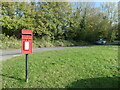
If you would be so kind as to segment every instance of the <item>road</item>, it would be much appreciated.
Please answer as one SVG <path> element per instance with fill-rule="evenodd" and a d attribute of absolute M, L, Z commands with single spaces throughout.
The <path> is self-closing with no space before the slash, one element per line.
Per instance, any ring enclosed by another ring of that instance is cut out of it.
<path fill-rule="evenodd" d="M 12 57 L 24 55 L 22 54 L 21 53 L 21 49 L 15 49 L 11 50 L 0 50 L 0 61 L 12 58 Z M 80 46 L 75 46 L 73 47 L 59 47 L 45 48 L 35 48 L 33 49 L 33 53 L 38 52 L 46 51 L 55 50 L 61 49 L 70 48 L 78 47 Z"/>
<path fill-rule="evenodd" d="M 24 55 L 22 54 L 21 53 L 21 49 L 15 49 L 11 50 L 0 50 L 0 61 L 12 58 L 12 57 Z M 35 48 L 33 49 L 33 53 L 38 52 L 46 51 L 55 50 L 69 48 L 82 47 L 87 47 L 85 46 L 72 46 L 70 47 L 59 47 L 45 48 Z M 113 45 L 117 43 L 110 44 L 112 43 L 106 45 Z M 89 46 L 98 46 L 96 45 L 86 45 Z"/>

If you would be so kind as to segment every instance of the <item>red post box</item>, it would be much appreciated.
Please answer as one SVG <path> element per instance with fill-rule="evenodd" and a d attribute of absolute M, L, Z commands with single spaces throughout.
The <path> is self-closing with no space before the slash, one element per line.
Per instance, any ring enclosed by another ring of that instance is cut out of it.
<path fill-rule="evenodd" d="M 22 29 L 22 54 L 31 54 L 32 52 L 32 30 Z"/>

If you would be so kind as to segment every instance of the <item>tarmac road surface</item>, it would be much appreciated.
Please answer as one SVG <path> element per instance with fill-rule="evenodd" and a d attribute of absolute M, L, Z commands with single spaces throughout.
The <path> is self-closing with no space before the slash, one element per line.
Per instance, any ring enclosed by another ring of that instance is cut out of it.
<path fill-rule="evenodd" d="M 11 50 L 0 50 L 0 61 L 12 58 L 13 57 L 20 56 L 24 54 L 21 54 L 21 49 L 11 49 L 13 50 L 9 49 Z M 46 51 L 55 50 L 69 48 L 81 47 L 94 46 L 99 46 L 97 45 L 85 45 L 87 46 L 83 45 L 85 46 L 78 46 L 64 47 L 59 47 L 45 48 L 35 48 L 33 49 L 33 53 L 38 52 Z M 114 45 L 112 44 L 106 44 L 109 45 Z"/>
<path fill-rule="evenodd" d="M 11 50 L 0 50 L 0 61 L 12 58 L 13 57 L 20 56 L 24 54 L 21 54 L 21 49 L 11 49 L 13 50 L 9 49 Z M 46 51 L 55 50 L 69 48 L 75 48 L 73 47 L 54 47 L 50 48 L 35 48 L 33 49 L 33 53 L 38 52 Z M 80 46 L 76 46 L 74 47 L 78 47 Z"/>

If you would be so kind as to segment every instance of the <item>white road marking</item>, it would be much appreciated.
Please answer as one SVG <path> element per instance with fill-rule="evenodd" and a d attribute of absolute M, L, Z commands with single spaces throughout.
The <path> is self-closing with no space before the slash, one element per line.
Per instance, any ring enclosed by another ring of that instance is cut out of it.
<path fill-rule="evenodd" d="M 13 57 L 19 56 L 21 55 L 13 55 Z"/>
<path fill-rule="evenodd" d="M 2 56 L 0 56 L 0 62 L 2 60 Z"/>

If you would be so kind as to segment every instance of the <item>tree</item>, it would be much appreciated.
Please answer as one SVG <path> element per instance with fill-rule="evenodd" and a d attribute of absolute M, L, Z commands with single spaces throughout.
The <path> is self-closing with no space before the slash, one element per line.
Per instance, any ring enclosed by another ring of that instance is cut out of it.
<path fill-rule="evenodd" d="M 15 35 L 16 37 L 20 38 L 21 29 L 33 29 L 34 25 L 33 27 L 34 14 L 33 11 L 34 13 L 34 8 L 31 4 L 23 2 L 22 3 L 12 2 L 2 2 L 2 12 L 3 10 L 2 15 L 3 19 L 2 20 L 2 25 L 3 33 L 5 33 L 7 35 L 11 36 Z"/>
<path fill-rule="evenodd" d="M 39 3 L 38 12 L 37 10 L 36 17 L 36 33 L 39 35 L 45 36 L 45 35 L 49 37 L 54 40 L 55 39 L 62 39 L 64 38 L 63 33 L 64 35 L 64 30 L 69 24 L 71 9 L 70 5 L 68 4 L 70 3 L 65 2 L 67 3 L 57 2 L 48 2 L 46 3 Z"/>

